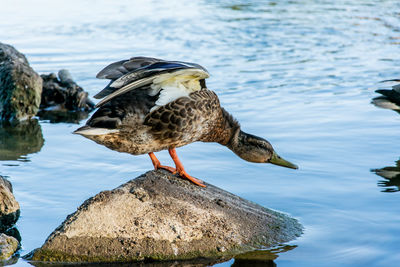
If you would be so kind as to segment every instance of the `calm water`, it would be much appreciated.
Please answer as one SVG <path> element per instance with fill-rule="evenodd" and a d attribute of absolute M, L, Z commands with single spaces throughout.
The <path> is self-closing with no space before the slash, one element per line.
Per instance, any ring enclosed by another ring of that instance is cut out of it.
<path fill-rule="evenodd" d="M 267 138 L 281 155 L 300 166 L 298 171 L 267 165 L 261 165 L 244 162 L 227 149 L 216 144 L 195 143 L 177 150 L 187 170 L 194 176 L 265 206 L 286 212 L 299 219 L 305 228 L 304 236 L 288 244 L 290 249 L 273 249 L 276 266 L 396 266 L 400 261 L 400 181 L 385 179 L 372 170 L 395 166 L 400 156 L 400 115 L 390 110 L 380 109 L 370 104 L 379 80 L 399 78 L 400 54 L 400 3 L 396 1 L 265 1 L 261 2 L 233 1 L 108 1 L 56 1 L 0 0 L 0 41 L 13 45 L 27 56 L 34 69 L 40 73 L 56 72 L 63 67 L 69 69 L 76 81 L 92 95 L 104 87 L 106 81 L 94 79 L 97 72 L 110 62 L 139 55 L 196 62 L 206 67 L 212 75 L 207 85 L 219 94 L 223 106 L 235 115 L 244 130 Z M 14 186 L 15 195 L 21 206 L 21 217 L 17 224 L 22 237 L 22 255 L 40 246 L 52 230 L 56 227 L 86 199 L 102 190 L 111 189 L 150 169 L 152 165 L 147 155 L 134 157 L 109 150 L 71 132 L 86 121 L 79 124 L 40 122 L 10 136 L 10 129 L 1 129 L 0 135 L 8 140 L 8 151 L 1 150 L 0 174 L 8 176 Z M 165 151 L 158 156 L 163 162 L 172 163 Z M 29 266 L 24 260 L 19 260 L 16 266 Z M 220 265 L 231 266 L 233 260 Z M 29 138 L 31 146 L 23 143 Z"/>

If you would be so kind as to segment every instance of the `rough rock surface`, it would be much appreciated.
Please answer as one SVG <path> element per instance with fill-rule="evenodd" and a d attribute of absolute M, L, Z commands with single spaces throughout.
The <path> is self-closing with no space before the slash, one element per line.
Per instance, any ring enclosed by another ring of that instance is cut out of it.
<path fill-rule="evenodd" d="M 40 105 L 42 88 L 42 78 L 30 67 L 26 57 L 11 46 L 6 44 L 0 43 L 0 120 L 17 121 L 28 119 L 36 115 Z"/>
<path fill-rule="evenodd" d="M 53 122 L 68 121 L 75 119 L 79 121 L 80 117 L 86 118 L 89 112 L 94 109 L 94 104 L 88 97 L 88 93 L 84 91 L 81 87 L 74 82 L 71 75 L 67 70 L 63 69 L 58 72 L 58 77 L 53 73 L 46 75 L 45 74 L 41 75 L 43 82 L 43 91 L 39 114 L 37 115 L 43 119 L 47 119 Z"/>
<path fill-rule="evenodd" d="M 0 175 L 0 231 L 2 232 L 11 227 L 18 220 L 20 213 L 20 207 L 18 202 L 16 201 L 12 192 L 12 187 L 10 182 L 6 179 Z"/>
<path fill-rule="evenodd" d="M 17 250 L 19 245 L 19 243 L 16 238 L 9 236 L 8 236 L 4 234 L 0 234 L 0 260 L 6 260 L 10 258 Z"/>
<path fill-rule="evenodd" d="M 72 214 L 49 236 L 44 245 L 33 253 L 32 260 L 44 261 L 81 262 L 104 262 L 117 261 L 121 262 L 151 259 L 157 260 L 190 259 L 201 257 L 220 257 L 258 248 L 271 246 L 294 239 L 302 233 L 302 227 L 296 220 L 276 211 L 269 210 L 209 184 L 204 189 L 162 170 L 148 172 L 110 191 L 104 191 L 87 200 Z"/>

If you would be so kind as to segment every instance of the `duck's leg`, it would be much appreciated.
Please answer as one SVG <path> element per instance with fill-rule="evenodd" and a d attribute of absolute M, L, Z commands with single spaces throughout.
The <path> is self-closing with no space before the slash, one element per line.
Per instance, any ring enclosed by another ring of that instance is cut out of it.
<path fill-rule="evenodd" d="M 177 173 L 183 178 L 185 178 L 189 180 L 195 184 L 202 187 L 206 187 L 202 182 L 202 181 L 191 176 L 187 174 L 184 168 L 177 155 L 175 148 L 168 150 L 170 155 L 174 162 L 176 167 L 176 173 Z"/>
<path fill-rule="evenodd" d="M 175 173 L 176 171 L 176 169 L 172 167 L 161 165 L 160 161 L 157 158 L 153 152 L 151 152 L 147 154 L 150 156 L 150 157 L 152 161 L 153 165 L 155 169 L 156 170 L 162 168 L 160 169 L 164 169 L 172 173 Z"/>

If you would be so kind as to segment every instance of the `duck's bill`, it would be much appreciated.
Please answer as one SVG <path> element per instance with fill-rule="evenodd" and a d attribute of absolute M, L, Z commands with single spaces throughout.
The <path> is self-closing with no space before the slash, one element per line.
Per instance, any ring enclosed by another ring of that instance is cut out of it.
<path fill-rule="evenodd" d="M 268 163 L 269 163 L 280 166 L 294 169 L 298 169 L 298 166 L 290 162 L 285 160 L 278 155 L 274 151 L 273 154 L 271 158 L 269 159 Z"/>

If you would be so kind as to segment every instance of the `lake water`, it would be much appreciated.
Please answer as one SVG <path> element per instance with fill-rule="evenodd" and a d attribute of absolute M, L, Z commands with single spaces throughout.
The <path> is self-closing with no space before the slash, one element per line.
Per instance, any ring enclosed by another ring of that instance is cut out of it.
<path fill-rule="evenodd" d="M 373 170 L 395 165 L 400 156 L 400 115 L 394 111 L 377 108 L 370 103 L 381 80 L 400 78 L 400 1 L 296 1 L 204 1 L 94 1 L 82 0 L 56 1 L 0 0 L 0 41 L 13 45 L 27 56 L 32 67 L 39 73 L 57 72 L 61 68 L 69 69 L 76 81 L 92 96 L 106 85 L 106 81 L 94 79 L 97 72 L 111 62 L 140 55 L 195 62 L 205 66 L 212 75 L 208 80 L 208 87 L 217 92 L 224 107 L 240 121 L 244 131 L 268 138 L 280 155 L 300 166 L 298 171 L 270 165 L 253 164 L 243 161 L 226 148 L 216 144 L 195 143 L 177 150 L 188 172 L 217 186 L 267 207 L 285 212 L 297 218 L 305 227 L 305 232 L 300 238 L 271 251 L 276 266 L 398 266 L 400 259 L 400 184 L 377 175 Z M 12 136 L 2 129 L 11 150 L 1 156 L 0 174 L 7 176 L 13 184 L 15 195 L 21 206 L 21 217 L 17 223 L 22 239 L 22 255 L 42 245 L 48 235 L 86 199 L 103 190 L 114 188 L 152 168 L 148 155 L 133 156 L 112 151 L 71 132 L 86 122 L 82 120 L 79 124 L 41 122 Z M 167 152 L 159 152 L 161 162 L 171 163 Z M 31 266 L 25 260 L 20 259 L 15 266 Z M 233 259 L 218 266 L 231 266 Z M 29 137 L 29 145 L 22 143 Z"/>

